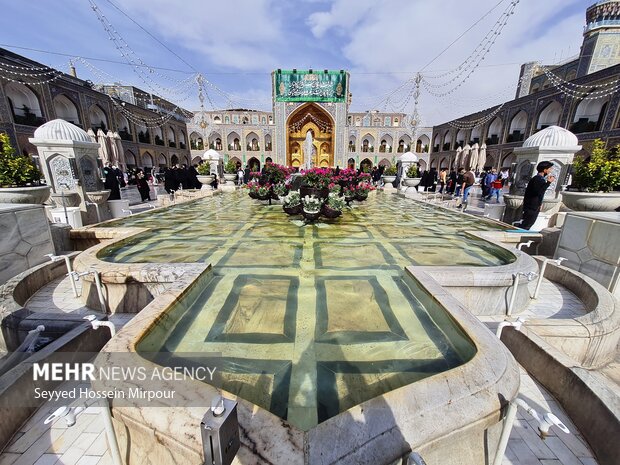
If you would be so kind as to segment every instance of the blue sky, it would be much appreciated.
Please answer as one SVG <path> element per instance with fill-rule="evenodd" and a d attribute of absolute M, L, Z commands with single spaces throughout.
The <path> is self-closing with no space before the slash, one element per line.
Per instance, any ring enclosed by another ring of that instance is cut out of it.
<path fill-rule="evenodd" d="M 399 86 L 496 4 L 500 0 L 229 0 L 225 1 L 201 0 L 111 0 L 136 21 L 201 72 L 237 106 L 269 110 L 271 92 L 270 71 L 279 68 L 348 69 L 351 73 L 352 111 L 399 109 L 406 100 L 406 93 L 397 94 L 387 105 L 380 97 Z M 520 63 L 528 61 L 555 62 L 579 53 L 586 10 L 593 0 L 520 0 L 506 27 L 488 55 L 468 81 L 448 99 L 439 99 L 423 91 L 420 108 L 424 125 L 436 124 L 513 98 Z M 87 0 L 27 1 L 6 1 L 2 5 L 3 14 L 0 18 L 0 43 L 109 60 L 124 61 L 108 37 Z M 176 80 L 188 78 L 192 70 L 124 16 L 106 0 L 93 0 L 139 57 L 149 65 L 181 70 L 186 73 L 162 71 L 163 78 L 154 73 L 147 77 L 168 88 Z M 506 0 L 430 67 L 427 72 L 451 69 L 469 55 L 510 2 Z M 123 83 L 146 87 L 129 65 L 92 61 L 94 65 Z M 7 47 L 15 52 L 66 71 L 69 58 Z M 193 88 L 171 97 L 187 109 L 198 109 L 197 93 Z M 96 81 L 102 80 L 78 62 L 77 68 L 79 77 Z M 226 106 L 228 100 L 212 89 L 211 96 L 216 107 Z M 404 110 L 413 110 L 411 101 Z"/>

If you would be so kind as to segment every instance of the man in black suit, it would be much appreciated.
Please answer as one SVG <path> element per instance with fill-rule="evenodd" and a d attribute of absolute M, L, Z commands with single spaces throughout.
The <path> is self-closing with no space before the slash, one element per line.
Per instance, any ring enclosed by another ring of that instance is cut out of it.
<path fill-rule="evenodd" d="M 537 166 L 537 175 L 531 178 L 526 188 L 523 203 L 523 215 L 520 227 L 523 229 L 529 230 L 537 220 L 546 190 L 555 179 L 555 176 L 548 176 L 553 166 L 553 163 L 549 161 L 542 161 Z"/>

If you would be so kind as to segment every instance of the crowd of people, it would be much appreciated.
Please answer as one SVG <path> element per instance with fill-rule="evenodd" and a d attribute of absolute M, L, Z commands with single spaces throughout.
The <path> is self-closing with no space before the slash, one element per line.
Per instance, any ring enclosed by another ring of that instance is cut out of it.
<path fill-rule="evenodd" d="M 163 183 L 165 191 L 169 194 L 180 189 L 200 189 L 202 185 L 197 178 L 198 174 L 197 167 L 202 161 L 197 164 L 189 166 L 183 164 L 176 164 L 171 167 L 157 169 L 153 168 L 147 171 L 141 168 L 131 168 L 124 172 L 117 166 L 109 162 L 104 165 L 102 172 L 104 183 L 104 189 L 110 190 L 110 195 L 108 200 L 121 200 L 121 189 L 135 184 L 143 202 L 155 200 L 151 198 L 151 187 Z M 213 187 L 217 189 L 217 179 L 215 179 Z"/>

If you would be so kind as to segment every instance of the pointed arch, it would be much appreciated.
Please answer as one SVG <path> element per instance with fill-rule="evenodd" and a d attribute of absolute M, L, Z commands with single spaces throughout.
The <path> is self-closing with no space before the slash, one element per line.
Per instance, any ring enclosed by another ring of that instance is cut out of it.
<path fill-rule="evenodd" d="M 393 140 L 392 136 L 388 134 L 384 134 L 379 140 L 380 140 L 379 151 L 381 153 L 391 153 L 393 149 Z"/>
<path fill-rule="evenodd" d="M 548 104 L 541 110 L 537 119 L 536 129 L 539 130 L 554 125 L 559 125 L 560 117 L 562 113 L 562 105 L 558 101 L 554 100 Z"/>
<path fill-rule="evenodd" d="M 528 116 L 526 110 L 521 110 L 515 114 L 511 120 L 510 123 L 508 134 L 506 141 L 509 142 L 516 142 L 523 141 L 525 133 L 527 126 Z"/>
<path fill-rule="evenodd" d="M 88 116 L 89 116 L 90 126 L 95 132 L 99 129 L 102 129 L 105 133 L 109 127 L 108 117 L 106 112 L 97 104 L 93 104 L 89 109 Z"/>
<path fill-rule="evenodd" d="M 246 149 L 249 151 L 260 151 L 259 136 L 253 131 L 248 134 L 247 135 L 245 139 L 246 145 Z"/>
<path fill-rule="evenodd" d="M 228 150 L 239 151 L 241 150 L 240 139 L 240 137 L 238 133 L 234 131 L 233 131 L 228 134 L 227 138 L 227 142 Z"/>
<path fill-rule="evenodd" d="M 576 106 L 575 115 L 573 119 L 573 123 L 569 129 L 574 133 L 580 133 L 598 131 L 601 127 L 604 120 L 608 103 L 610 98 L 608 97 L 597 99 L 584 99 Z"/>
<path fill-rule="evenodd" d="M 80 124 L 80 120 L 78 110 L 73 100 L 64 94 L 59 94 L 54 97 L 53 102 L 56 118 L 59 118 L 79 126 Z"/>
<path fill-rule="evenodd" d="M 304 145 L 306 137 L 308 131 L 312 131 L 313 137 L 313 146 L 312 153 L 308 155 L 312 163 L 316 166 L 320 166 L 324 165 L 323 160 L 327 160 L 327 166 L 334 166 L 334 121 L 331 115 L 320 105 L 314 102 L 307 102 L 299 107 L 288 117 L 286 126 L 287 130 L 287 165 L 292 166 L 293 160 L 293 154 L 292 147 L 296 147 L 295 143 L 299 144 L 300 149 L 299 156 L 300 163 L 304 163 L 307 159 L 304 153 Z M 321 147 L 327 147 L 329 151 L 326 153 L 322 153 Z M 327 142 L 327 146 L 322 145 Z"/>
<path fill-rule="evenodd" d="M 9 82 L 5 87 L 5 91 L 13 117 L 15 123 L 33 126 L 37 126 L 45 122 L 43 115 L 39 97 L 37 93 L 29 87 L 21 83 L 15 82 Z"/>

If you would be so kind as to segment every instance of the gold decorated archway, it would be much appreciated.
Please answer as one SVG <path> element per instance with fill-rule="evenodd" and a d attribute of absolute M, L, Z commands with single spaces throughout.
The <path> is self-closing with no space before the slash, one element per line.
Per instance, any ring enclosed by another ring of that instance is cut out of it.
<path fill-rule="evenodd" d="M 313 103 L 308 103 L 301 106 L 290 115 L 287 122 L 287 151 L 286 162 L 288 166 L 298 167 L 302 165 L 304 161 L 303 149 L 307 131 L 312 131 L 314 148 L 312 161 L 314 166 L 319 167 L 329 167 L 334 166 L 334 154 L 333 121 L 330 115 L 318 105 Z"/>

